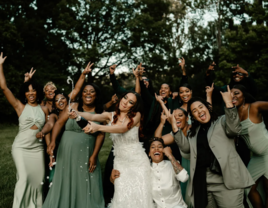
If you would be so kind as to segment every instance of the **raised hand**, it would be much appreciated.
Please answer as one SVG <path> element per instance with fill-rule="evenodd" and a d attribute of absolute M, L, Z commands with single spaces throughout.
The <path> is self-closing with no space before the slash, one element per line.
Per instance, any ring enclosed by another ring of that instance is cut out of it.
<path fill-rule="evenodd" d="M 214 88 L 214 84 L 213 82 L 211 88 L 210 86 L 206 86 L 206 92 L 207 96 L 212 96 L 212 95 Z"/>
<path fill-rule="evenodd" d="M 7 57 L 8 56 L 4 57 L 3 56 L 3 52 L 1 52 L 0 59 L 0 65 L 2 65 L 5 61 L 5 60 Z"/>
<path fill-rule="evenodd" d="M 24 82 L 26 82 L 30 81 L 31 78 L 32 80 L 32 77 L 36 71 L 35 69 L 34 72 L 32 67 L 30 71 L 31 72 L 28 72 L 24 74 L 25 78 L 24 77 Z"/>
<path fill-rule="evenodd" d="M 165 123 L 167 119 L 167 115 L 165 115 L 164 110 L 163 110 L 161 114 L 161 124 L 165 124 Z"/>
<path fill-rule="evenodd" d="M 109 67 L 110 73 L 111 75 L 114 74 L 117 64 L 116 66 L 115 64 Z"/>
<path fill-rule="evenodd" d="M 232 108 L 234 106 L 232 102 L 232 94 L 230 90 L 229 85 L 227 85 L 227 92 L 220 92 L 222 96 L 227 108 Z"/>
<path fill-rule="evenodd" d="M 111 100 L 114 104 L 117 103 L 118 99 L 117 95 L 115 94 L 114 94 L 111 99 Z"/>
<path fill-rule="evenodd" d="M 170 124 L 171 124 L 172 128 L 172 129 L 174 132 L 178 131 L 178 128 L 176 124 L 176 121 L 174 113 L 175 112 L 174 110 L 172 114 L 171 115 L 171 111 L 170 108 L 167 114 L 167 119 Z"/>
<path fill-rule="evenodd" d="M 83 71 L 82 74 L 85 75 L 91 73 L 92 69 L 91 67 L 95 64 L 90 62 L 89 62 L 87 66 Z"/>
<path fill-rule="evenodd" d="M 244 74 L 247 78 L 248 76 L 248 72 L 239 66 L 239 64 L 236 65 L 238 66 L 234 66 L 231 68 L 235 70 L 231 72 L 233 73 L 237 73 L 236 72 Z"/>
<path fill-rule="evenodd" d="M 216 65 L 214 61 L 213 62 L 211 65 L 210 64 L 206 72 L 207 77 L 210 73 L 210 72 L 216 70 L 214 68 Z"/>
<path fill-rule="evenodd" d="M 182 57 L 178 59 L 180 60 L 179 66 L 181 66 L 182 71 L 185 72 L 185 59 Z"/>
<path fill-rule="evenodd" d="M 174 99 L 179 95 L 178 92 L 173 92 L 172 95 L 172 99 Z"/>
<path fill-rule="evenodd" d="M 163 150 L 163 153 L 168 157 L 172 155 L 172 149 L 171 148 L 167 146 L 167 148 L 166 146 Z"/>
<path fill-rule="evenodd" d="M 72 110 L 68 112 L 69 118 L 72 119 L 76 119 L 78 116 L 77 112 L 75 110 L 71 109 Z"/>
<path fill-rule="evenodd" d="M 163 98 L 162 96 L 158 95 L 155 93 L 155 95 L 156 101 L 160 103 L 160 104 L 164 103 Z"/>

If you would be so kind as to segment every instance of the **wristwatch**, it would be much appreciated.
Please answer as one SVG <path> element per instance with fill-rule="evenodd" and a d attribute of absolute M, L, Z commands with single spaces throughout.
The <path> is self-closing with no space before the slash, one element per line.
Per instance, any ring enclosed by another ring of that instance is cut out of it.
<path fill-rule="evenodd" d="M 81 119 L 81 116 L 79 115 L 78 115 L 75 120 L 78 121 L 82 120 Z"/>

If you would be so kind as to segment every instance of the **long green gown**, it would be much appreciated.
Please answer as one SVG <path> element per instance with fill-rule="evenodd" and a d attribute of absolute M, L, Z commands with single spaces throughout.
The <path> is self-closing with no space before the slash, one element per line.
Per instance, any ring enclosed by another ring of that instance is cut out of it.
<path fill-rule="evenodd" d="M 43 208 L 104 208 L 104 202 L 102 186 L 102 180 L 101 169 L 99 161 L 97 159 L 97 166 L 93 173 L 89 173 L 88 168 L 88 161 L 93 152 L 95 144 L 96 134 L 90 135 L 84 133 L 75 120 L 68 119 L 65 125 L 65 129 L 58 150 L 55 172 L 50 190 L 44 203 Z"/>
<path fill-rule="evenodd" d="M 12 154 L 15 164 L 17 172 L 17 182 L 15 187 L 13 204 L 13 208 L 41 208 L 43 203 L 42 190 L 42 181 L 44 180 L 45 172 L 44 145 L 36 137 L 36 133 L 40 131 L 45 122 L 45 115 L 40 105 L 34 107 L 26 104 L 24 109 L 22 113 L 19 118 L 19 131 L 16 137 L 12 146 Z M 39 129 L 30 129 L 35 125 Z"/>

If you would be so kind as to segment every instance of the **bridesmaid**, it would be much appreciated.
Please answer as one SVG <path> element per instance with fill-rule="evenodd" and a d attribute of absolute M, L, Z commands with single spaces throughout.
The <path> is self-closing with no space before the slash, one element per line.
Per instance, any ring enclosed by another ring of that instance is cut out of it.
<path fill-rule="evenodd" d="M 54 83 L 50 81 L 51 82 L 47 82 L 44 87 L 43 90 L 45 96 L 45 100 L 43 100 L 41 104 L 42 106 L 46 106 L 49 110 L 50 114 L 51 113 L 53 109 L 53 105 L 52 102 L 55 95 L 54 91 L 55 92 L 56 89 L 57 91 L 57 89 Z"/>
<path fill-rule="evenodd" d="M 0 54 L 0 85 L 3 92 L 9 102 L 15 110 L 19 118 L 19 131 L 12 146 L 12 154 L 15 164 L 17 172 L 17 182 L 15 187 L 13 204 L 13 208 L 41 208 L 43 200 L 42 193 L 42 183 L 45 174 L 44 157 L 44 149 L 43 144 L 38 141 L 35 136 L 37 132 L 41 129 L 44 124 L 48 114 L 48 108 L 38 105 L 42 100 L 43 94 L 41 88 L 31 81 L 29 81 L 35 72 L 31 70 L 30 73 L 25 74 L 25 82 L 20 90 L 20 99 L 15 98 L 13 94 L 7 86 L 3 70 L 3 64 L 6 58 L 3 58 L 3 53 Z"/>
<path fill-rule="evenodd" d="M 242 128 L 240 135 L 242 137 L 253 154 L 247 167 L 255 183 L 251 188 L 248 196 L 251 203 L 254 208 L 263 208 L 268 206 L 268 146 L 268 132 L 263 121 L 263 113 L 268 111 L 268 102 L 259 101 L 255 103 L 255 99 L 248 93 L 243 85 L 235 85 L 232 89 L 233 98 L 232 103 L 237 107 L 239 116 L 241 122 Z M 261 190 L 259 185 L 263 185 L 266 191 Z M 265 199 L 262 201 L 261 195 Z"/>
<path fill-rule="evenodd" d="M 57 154 L 57 162 L 51 188 L 45 201 L 43 208 L 79 208 L 77 207 L 86 208 L 104 208 L 104 201 L 103 197 L 101 168 L 98 159 L 98 154 L 104 139 L 104 134 L 100 132 L 88 135 L 84 133 L 75 120 L 69 119 L 68 118 L 69 107 L 66 107 L 55 124 L 52 133 L 52 140 L 47 150 L 51 156 L 55 148 L 57 136 L 65 124 L 65 130 L 61 139 Z M 103 106 L 101 93 L 99 87 L 94 84 L 87 84 L 83 89 L 80 102 L 72 105 L 72 109 L 87 112 L 93 114 L 103 112 Z"/>

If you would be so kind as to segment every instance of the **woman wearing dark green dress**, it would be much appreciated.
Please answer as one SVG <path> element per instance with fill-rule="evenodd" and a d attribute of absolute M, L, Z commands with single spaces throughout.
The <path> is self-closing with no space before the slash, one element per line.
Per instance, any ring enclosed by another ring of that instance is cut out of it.
<path fill-rule="evenodd" d="M 104 139 L 104 134 L 99 132 L 89 135 L 84 133 L 78 125 L 76 121 L 68 118 L 68 107 L 66 107 L 65 111 L 58 121 L 56 122 L 52 132 L 52 140 L 47 150 L 52 156 L 55 145 L 55 140 L 61 129 L 65 124 L 65 130 L 61 139 L 57 154 L 57 163 L 53 179 L 50 190 L 43 206 L 45 208 L 84 208 L 88 207 L 93 208 L 104 208 L 104 204 L 101 174 L 101 168 L 97 157 L 103 141 Z M 99 88 L 94 84 L 88 84 L 83 89 L 80 103 L 71 105 L 72 109 L 92 113 L 102 113 L 102 100 Z"/>

